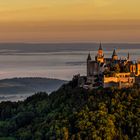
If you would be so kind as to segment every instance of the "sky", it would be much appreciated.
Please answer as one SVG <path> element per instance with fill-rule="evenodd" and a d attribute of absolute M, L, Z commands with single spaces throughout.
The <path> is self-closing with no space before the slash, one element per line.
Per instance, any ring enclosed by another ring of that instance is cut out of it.
<path fill-rule="evenodd" d="M 140 43 L 140 0 L 0 0 L 0 42 L 37 42 L 41 43 L 54 42 L 113 42 L 129 42 Z"/>

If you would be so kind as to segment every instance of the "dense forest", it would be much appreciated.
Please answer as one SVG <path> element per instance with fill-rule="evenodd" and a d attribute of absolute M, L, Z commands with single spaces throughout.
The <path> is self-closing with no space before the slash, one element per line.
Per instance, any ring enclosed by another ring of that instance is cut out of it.
<path fill-rule="evenodd" d="M 116 89 L 112 88 L 104 89 L 100 88 L 95 90 L 85 90 L 81 88 L 76 87 L 75 81 L 72 81 L 67 84 L 63 85 L 59 90 L 49 95 L 46 93 L 38 93 L 28 98 L 22 102 L 4 102 L 0 103 L 0 140 L 69 140 L 67 139 L 76 140 L 136 140 L 140 140 L 140 88 L 137 84 L 133 88 L 123 89 Z"/>

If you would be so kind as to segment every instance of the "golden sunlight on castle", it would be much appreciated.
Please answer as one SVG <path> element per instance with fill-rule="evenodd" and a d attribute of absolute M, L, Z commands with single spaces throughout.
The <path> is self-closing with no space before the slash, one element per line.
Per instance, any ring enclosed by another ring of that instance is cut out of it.
<path fill-rule="evenodd" d="M 104 57 L 104 53 L 102 47 L 102 45 L 100 44 L 97 55 L 95 56 L 95 60 L 92 60 L 90 53 L 88 54 L 87 61 L 87 76 L 83 76 L 77 75 L 73 77 L 78 79 L 78 85 L 81 87 L 88 88 L 92 89 L 91 88 L 105 87 L 103 88 L 112 87 L 120 87 L 118 88 L 130 87 L 134 85 L 135 83 L 139 83 L 140 67 L 140 62 L 138 61 L 134 61 L 130 60 L 130 57 L 129 52 L 127 58 L 123 59 L 121 58 L 119 59 L 117 54 L 116 51 L 117 50 L 114 50 L 111 58 L 106 58 Z"/>

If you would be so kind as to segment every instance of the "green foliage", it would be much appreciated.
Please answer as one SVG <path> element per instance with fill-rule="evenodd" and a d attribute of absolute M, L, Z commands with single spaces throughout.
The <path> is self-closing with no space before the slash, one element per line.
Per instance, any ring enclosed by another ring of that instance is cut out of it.
<path fill-rule="evenodd" d="M 120 68 L 119 64 L 115 64 L 114 66 L 114 70 L 117 74 L 118 73 L 120 72 Z"/>
<path fill-rule="evenodd" d="M 15 138 L 11 137 L 0 137 L 0 140 L 17 140 Z"/>
<path fill-rule="evenodd" d="M 126 73 L 130 72 L 130 70 L 129 65 L 125 65 L 122 69 L 122 72 L 126 72 Z"/>
<path fill-rule="evenodd" d="M 72 81 L 68 84 L 63 86 L 57 91 L 49 95 L 45 93 L 39 93 L 32 96 L 28 98 L 23 102 L 14 103 L 10 102 L 4 102 L 0 103 L 0 139 L 11 140 L 17 139 L 24 140 L 62 140 L 66 140 L 70 139 L 75 140 L 80 140 L 85 139 L 94 140 L 131 140 L 140 139 L 140 87 L 136 86 L 132 88 L 124 89 L 116 89 L 112 88 L 104 89 L 98 89 L 90 91 L 75 87 L 75 82 Z"/>

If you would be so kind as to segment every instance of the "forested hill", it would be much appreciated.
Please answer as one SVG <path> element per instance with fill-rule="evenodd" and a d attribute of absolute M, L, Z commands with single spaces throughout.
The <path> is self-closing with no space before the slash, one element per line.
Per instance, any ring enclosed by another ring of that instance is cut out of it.
<path fill-rule="evenodd" d="M 28 98 L 23 102 L 14 103 L 10 102 L 4 102 L 0 103 L 0 139 L 9 140 L 14 140 L 18 139 L 23 140 L 69 140 L 67 139 L 76 140 L 129 140 L 136 140 L 140 139 L 140 87 L 136 86 L 132 88 L 126 89 L 120 89 L 122 90 L 112 88 L 108 89 L 100 89 L 89 91 L 75 87 L 75 82 L 71 82 L 68 84 L 64 85 L 57 91 L 49 95 L 45 93 L 39 93 L 32 96 Z"/>
<path fill-rule="evenodd" d="M 20 78 L 4 79 L 0 80 L 0 103 L 1 101 L 5 101 L 9 100 L 12 101 L 23 100 L 37 92 L 44 91 L 48 93 L 50 93 L 54 91 L 58 90 L 59 87 L 68 82 L 68 81 L 61 80 L 57 79 L 44 78 L 30 77 L 26 77 L 24 78 Z"/>
<path fill-rule="evenodd" d="M 59 87 L 65 83 L 67 83 L 67 81 L 63 80 L 56 79 L 44 78 L 24 77 L 26 78 L 20 78 L 6 79 L 0 80 L 0 94 L 25 94 L 34 93 L 40 91 L 46 91 L 50 93 L 53 91 L 57 90 Z"/>

